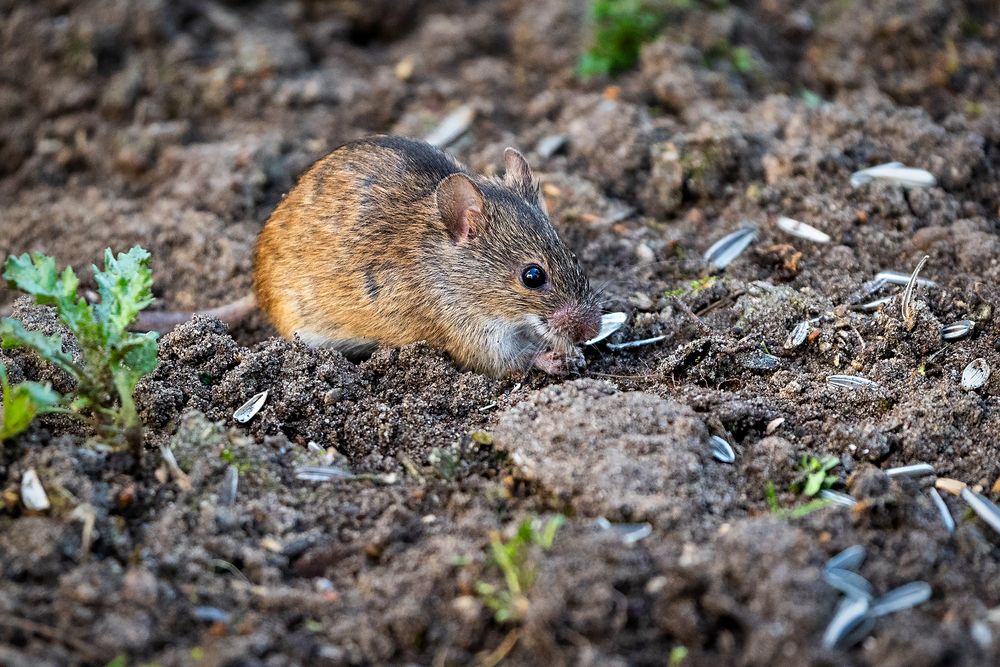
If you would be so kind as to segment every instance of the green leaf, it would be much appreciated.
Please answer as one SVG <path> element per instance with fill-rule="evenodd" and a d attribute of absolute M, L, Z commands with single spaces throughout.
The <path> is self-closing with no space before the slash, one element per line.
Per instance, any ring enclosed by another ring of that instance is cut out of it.
<path fill-rule="evenodd" d="M 826 477 L 825 473 L 821 472 L 816 472 L 808 475 L 807 477 L 805 486 L 803 491 L 806 496 L 814 496 L 822 489 L 823 483 Z"/>
<path fill-rule="evenodd" d="M 37 303 L 44 305 L 58 305 L 63 299 L 75 297 L 78 281 L 70 266 L 65 270 L 61 278 L 58 274 L 54 259 L 39 253 L 32 253 L 31 257 L 27 254 L 9 257 L 5 263 L 5 269 L 3 276 L 9 285 L 35 297 Z"/>
<path fill-rule="evenodd" d="M 552 548 L 557 530 L 567 521 L 563 515 L 557 515 L 548 521 L 542 534 L 536 542 L 544 549 L 548 550 Z"/>
<path fill-rule="evenodd" d="M 126 329 L 141 311 L 153 302 L 152 290 L 152 273 L 149 267 L 150 253 L 137 245 L 127 253 L 119 253 L 116 258 L 109 248 L 105 250 L 103 272 L 93 265 L 92 269 L 100 297 L 100 303 L 95 306 L 97 320 L 106 323 L 108 336 L 112 341 L 122 336 Z"/>
<path fill-rule="evenodd" d="M 129 334 L 127 351 L 124 357 L 124 364 L 134 372 L 141 376 L 153 371 L 157 365 L 157 345 L 158 335 L 155 331 L 142 334 Z"/>
<path fill-rule="evenodd" d="M 2 400 L 3 418 L 0 424 L 0 441 L 16 436 L 27 428 L 36 415 L 53 410 L 59 404 L 61 396 L 48 385 L 35 382 L 23 382 L 13 386 L 9 384 L 5 367 L 0 363 L 0 385 L 2 385 Z"/>
<path fill-rule="evenodd" d="M 14 347 L 26 347 L 33 350 L 43 358 L 78 380 L 82 377 L 80 371 L 73 360 L 72 356 L 63 350 L 63 342 L 59 335 L 46 336 L 38 332 L 26 330 L 18 319 L 5 318 L 0 323 L 0 341 L 4 350 Z"/>

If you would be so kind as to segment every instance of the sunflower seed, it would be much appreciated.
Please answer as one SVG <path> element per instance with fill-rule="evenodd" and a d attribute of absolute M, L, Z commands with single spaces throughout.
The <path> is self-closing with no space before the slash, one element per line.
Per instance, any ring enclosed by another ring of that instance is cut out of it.
<path fill-rule="evenodd" d="M 467 131 L 476 115 L 474 106 L 464 105 L 455 110 L 443 119 L 425 138 L 426 142 L 438 148 L 444 148 L 452 144 Z"/>
<path fill-rule="evenodd" d="M 21 500 L 24 505 L 28 510 L 40 512 L 49 509 L 51 505 L 45 490 L 41 483 L 36 471 L 34 468 L 29 468 L 22 475 L 20 490 Z"/>
<path fill-rule="evenodd" d="M 845 598 L 840 604 L 836 613 L 824 633 L 822 640 L 823 646 L 828 649 L 837 648 L 846 648 L 856 643 L 869 634 L 874 625 L 874 621 L 868 617 L 870 602 L 864 598 Z"/>
<path fill-rule="evenodd" d="M 736 456 L 732 446 L 726 440 L 721 437 L 713 434 L 710 438 L 711 453 L 713 457 L 718 460 L 725 463 L 731 463 L 735 462 Z"/>
<path fill-rule="evenodd" d="M 189 476 L 180 468 L 170 447 L 166 445 L 160 445 L 161 455 L 169 471 L 171 476 L 179 488 L 183 491 L 188 491 L 193 488 Z"/>
<path fill-rule="evenodd" d="M 932 591 L 931 587 L 928 583 L 921 581 L 914 581 L 895 588 L 874 601 L 868 611 L 869 618 L 875 618 L 907 609 L 927 601 L 931 597 Z"/>
<path fill-rule="evenodd" d="M 874 591 L 870 582 L 862 576 L 851 570 L 836 568 L 826 568 L 823 573 L 823 579 L 827 584 L 841 592 L 849 598 L 863 598 L 871 601 L 874 597 Z"/>
<path fill-rule="evenodd" d="M 874 279 L 874 283 L 882 283 L 879 289 L 886 284 L 891 284 L 904 286 L 908 284 L 913 275 L 895 271 L 882 271 L 877 273 Z M 923 278 L 917 278 L 917 285 L 928 288 L 935 288 L 939 286 L 935 281 Z"/>
<path fill-rule="evenodd" d="M 894 299 L 894 296 L 888 296 L 864 303 L 855 305 L 851 307 L 854 310 L 860 312 L 873 312 L 877 310 Z"/>
<path fill-rule="evenodd" d="M 539 140 L 536 146 L 535 151 L 543 158 L 548 158 L 555 154 L 567 144 L 567 137 L 564 135 L 549 135 Z"/>
<path fill-rule="evenodd" d="M 800 238 L 818 243 L 827 243 L 831 241 L 831 237 L 827 234 L 807 224 L 791 218 L 785 217 L 779 217 L 776 224 L 778 228 L 787 233 Z"/>
<path fill-rule="evenodd" d="M 966 390 L 974 390 L 983 386 L 988 380 L 991 374 L 991 370 L 989 365 L 984 358 L 977 358 L 968 364 L 963 371 L 961 382 L 962 388 Z"/>
<path fill-rule="evenodd" d="M 859 376 L 837 375 L 831 375 L 826 378 L 827 385 L 851 389 L 868 388 L 875 389 L 879 387 L 878 383 L 868 379 Z"/>
<path fill-rule="evenodd" d="M 304 466 L 296 468 L 295 474 L 297 480 L 312 481 L 323 482 L 337 479 L 348 480 L 357 478 L 357 475 L 345 469 L 335 466 Z"/>
<path fill-rule="evenodd" d="M 233 414 L 233 419 L 239 423 L 247 423 L 252 417 L 256 415 L 266 402 L 270 390 L 266 390 L 255 395 L 237 409 Z"/>
<path fill-rule="evenodd" d="M 219 493 L 219 504 L 222 506 L 230 506 L 234 504 L 237 495 L 239 478 L 239 473 L 237 467 L 233 465 L 228 465 Z"/>
<path fill-rule="evenodd" d="M 947 341 L 956 341 L 964 338 L 971 334 L 974 329 L 975 322 L 971 320 L 961 320 L 950 324 L 942 328 L 941 333 L 942 338 Z"/>
<path fill-rule="evenodd" d="M 924 255 L 914 270 L 904 290 L 901 302 L 901 312 L 902 318 L 907 329 L 911 331 L 916 321 L 916 313 L 913 308 L 914 294 L 917 284 L 917 276 L 923 267 L 929 259 L 929 255 Z"/>
<path fill-rule="evenodd" d="M 923 463 L 891 468 L 885 470 L 885 474 L 889 477 L 918 477 L 935 474 L 935 470 L 932 465 Z"/>
<path fill-rule="evenodd" d="M 831 503 L 846 507 L 853 507 L 857 501 L 850 495 L 829 489 L 824 489 L 819 494 L 820 498 L 831 502 Z"/>
<path fill-rule="evenodd" d="M 760 371 L 771 371 L 777 368 L 780 360 L 776 356 L 760 351 L 755 351 L 743 356 L 740 360 L 740 364 L 746 369 Z"/>
<path fill-rule="evenodd" d="M 977 514 L 982 519 L 996 531 L 1000 533 L 1000 509 L 992 502 L 983 496 L 966 487 L 962 489 L 961 496 Z"/>
<path fill-rule="evenodd" d="M 855 571 L 859 568 L 866 556 L 866 551 L 864 547 L 860 545 L 855 545 L 846 548 L 842 551 L 829 559 L 824 565 L 825 569 L 841 569 Z"/>
<path fill-rule="evenodd" d="M 945 502 L 936 488 L 929 488 L 929 493 L 935 506 L 938 511 L 947 530 L 952 534 L 955 530 L 956 524 Z"/>
<path fill-rule="evenodd" d="M 757 230 L 752 227 L 745 227 L 723 237 L 712 245 L 704 254 L 704 261 L 716 270 L 720 271 L 724 269 L 744 251 L 757 237 Z"/>
<path fill-rule="evenodd" d="M 935 177 L 929 172 L 923 169 L 907 167 L 898 162 L 891 162 L 853 172 L 850 179 L 851 185 L 856 188 L 875 180 L 883 180 L 900 186 L 904 188 L 919 188 L 932 187 L 937 184 Z"/>
<path fill-rule="evenodd" d="M 656 343 L 666 339 L 666 335 L 661 335 L 653 337 L 621 343 L 609 343 L 607 346 L 609 350 L 615 351 L 632 348 L 640 347 Z"/>
<path fill-rule="evenodd" d="M 807 338 L 811 330 L 811 324 L 807 321 L 802 321 L 795 325 L 788 335 L 784 344 L 784 350 L 792 349 L 801 345 Z"/>
<path fill-rule="evenodd" d="M 627 318 L 626 314 L 622 312 L 614 312 L 603 315 L 601 319 L 600 331 L 595 337 L 585 342 L 584 345 L 593 345 L 603 340 L 611 335 L 623 326 Z"/>

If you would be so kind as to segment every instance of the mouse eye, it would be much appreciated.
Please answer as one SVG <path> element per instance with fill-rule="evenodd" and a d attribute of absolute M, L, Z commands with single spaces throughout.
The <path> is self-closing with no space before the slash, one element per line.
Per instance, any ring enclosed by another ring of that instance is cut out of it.
<path fill-rule="evenodd" d="M 543 268 L 536 264 L 531 264 L 523 269 L 521 276 L 521 281 L 524 286 L 530 289 L 537 289 L 543 287 L 547 281 L 547 276 Z"/>

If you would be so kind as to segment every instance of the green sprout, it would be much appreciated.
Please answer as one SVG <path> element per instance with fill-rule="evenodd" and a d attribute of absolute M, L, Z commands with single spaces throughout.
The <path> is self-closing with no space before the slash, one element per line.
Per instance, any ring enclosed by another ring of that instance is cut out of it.
<path fill-rule="evenodd" d="M 37 304 L 54 307 L 60 319 L 76 338 L 80 351 L 79 360 L 64 349 L 64 343 L 59 335 L 48 336 L 26 329 L 19 320 L 7 318 L 0 321 L 0 339 L 3 349 L 18 347 L 28 348 L 69 375 L 76 383 L 75 395 L 65 407 L 72 413 L 89 416 L 99 434 L 115 441 L 122 437 L 138 451 L 142 440 L 141 425 L 132 395 L 138 380 L 156 367 L 157 333 L 136 334 L 126 330 L 140 312 L 152 303 L 150 257 L 146 250 L 136 247 L 115 257 L 109 248 L 104 254 L 104 270 L 92 267 L 100 301 L 91 305 L 78 294 L 79 280 L 70 266 L 58 272 L 54 259 L 39 253 L 8 257 L 3 275 L 9 286 L 33 296 Z M 31 389 L 37 412 L 53 407 L 52 395 Z M 23 419 L 23 408 L 13 416 Z"/>
<path fill-rule="evenodd" d="M 831 488 L 838 480 L 838 476 L 829 472 L 841 463 L 838 457 L 828 456 L 821 459 L 810 455 L 804 455 L 799 465 L 800 477 L 793 482 L 791 490 L 797 493 L 801 493 L 811 498 L 817 495 L 822 491 Z"/>
<path fill-rule="evenodd" d="M 492 563 L 498 567 L 504 577 L 505 588 L 481 581 L 476 584 L 475 589 L 485 605 L 493 611 L 495 620 L 499 623 L 509 623 L 521 621 L 528 606 L 527 592 L 534 582 L 535 573 L 531 560 L 531 546 L 538 546 L 544 551 L 551 549 L 557 531 L 565 522 L 565 517 L 558 515 L 549 520 L 540 532 L 536 530 L 532 519 L 526 519 L 520 523 L 514 536 L 505 543 L 497 530 L 490 534 L 489 556 Z"/>

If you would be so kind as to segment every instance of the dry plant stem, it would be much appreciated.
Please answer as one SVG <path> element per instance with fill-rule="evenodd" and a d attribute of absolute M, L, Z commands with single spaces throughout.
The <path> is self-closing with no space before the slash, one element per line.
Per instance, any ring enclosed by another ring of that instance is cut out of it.
<path fill-rule="evenodd" d="M 494 667 L 500 663 L 510 652 L 515 646 L 518 639 L 518 631 L 515 629 L 509 632 L 501 643 L 492 651 L 475 662 L 476 667 Z"/>
<path fill-rule="evenodd" d="M 916 322 L 916 312 L 913 307 L 914 294 L 917 284 L 917 277 L 929 258 L 929 255 L 924 255 L 914 270 L 907 284 L 903 294 L 901 306 L 901 312 L 905 327 L 908 331 L 912 330 Z"/>

